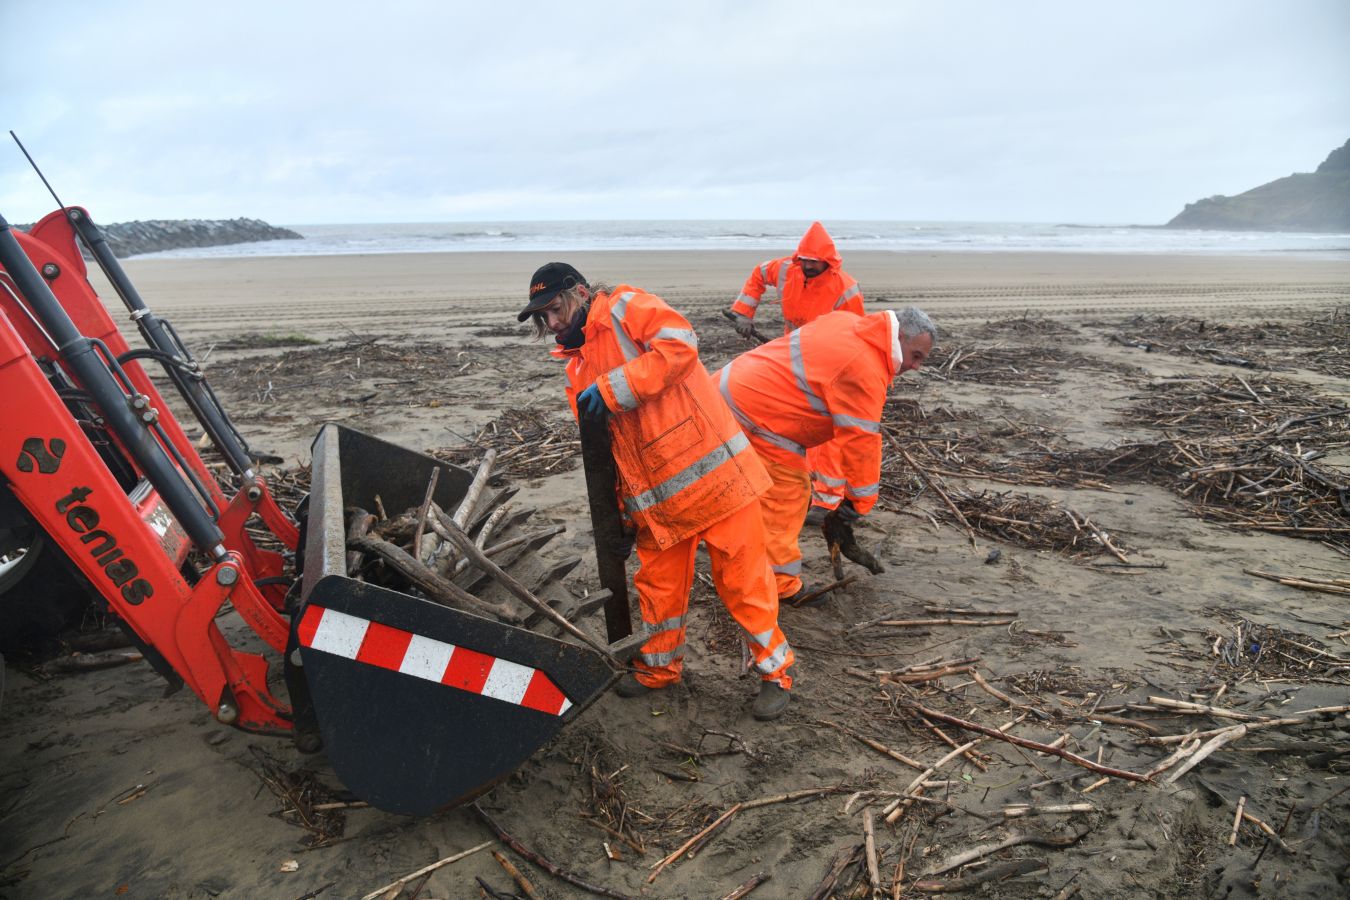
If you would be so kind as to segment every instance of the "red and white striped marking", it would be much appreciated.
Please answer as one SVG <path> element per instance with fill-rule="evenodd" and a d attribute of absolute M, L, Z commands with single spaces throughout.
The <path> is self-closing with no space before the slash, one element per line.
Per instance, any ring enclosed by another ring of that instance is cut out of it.
<path fill-rule="evenodd" d="M 306 647 L 554 715 L 562 715 L 573 705 L 546 674 L 534 668 L 311 604 L 307 608 L 298 629 L 300 644 Z"/>

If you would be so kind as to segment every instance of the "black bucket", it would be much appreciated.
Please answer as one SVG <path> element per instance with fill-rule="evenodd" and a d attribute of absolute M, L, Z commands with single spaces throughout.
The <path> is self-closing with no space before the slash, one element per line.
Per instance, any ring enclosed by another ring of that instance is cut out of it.
<path fill-rule="evenodd" d="M 327 755 L 344 786 L 377 808 L 403 814 L 429 814 L 469 800 L 512 772 L 600 695 L 619 675 L 599 652 L 346 576 L 344 509 L 373 509 L 377 493 L 387 511 L 401 510 L 421 504 L 433 468 L 440 468 L 435 500 L 446 509 L 456 507 L 472 480 L 467 471 L 345 427 L 325 425 L 315 440 L 300 603 L 293 620 L 292 640 L 298 647 L 304 685 Z"/>

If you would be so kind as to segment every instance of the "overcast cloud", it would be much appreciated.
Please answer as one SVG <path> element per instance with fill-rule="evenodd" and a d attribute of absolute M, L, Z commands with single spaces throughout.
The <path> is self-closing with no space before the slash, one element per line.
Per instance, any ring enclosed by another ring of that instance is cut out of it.
<path fill-rule="evenodd" d="M 725 218 L 1161 223 L 1199 196 L 1237 193 L 1291 172 L 1309 171 L 1350 136 L 1350 1 L 1094 2 L 626 2 L 227 2 L 0 0 L 0 127 L 17 131 L 66 203 L 85 205 L 100 222 L 150 218 L 254 216 L 279 224 L 471 220 Z M 0 149 L 0 212 L 11 222 L 32 221 L 54 206 L 7 135 Z"/>

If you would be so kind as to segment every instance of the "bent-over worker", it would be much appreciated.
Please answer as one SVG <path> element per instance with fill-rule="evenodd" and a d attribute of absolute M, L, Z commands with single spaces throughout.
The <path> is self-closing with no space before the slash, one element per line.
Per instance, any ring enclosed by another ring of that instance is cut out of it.
<path fill-rule="evenodd" d="M 753 270 L 731 308 L 735 329 L 744 337 L 750 336 L 753 328 L 753 318 L 769 286 L 776 287 L 783 317 L 785 334 L 831 312 L 842 310 L 865 316 L 864 299 L 856 280 L 842 269 L 842 260 L 831 237 L 820 222 L 814 222 L 802 238 L 794 255 L 761 263 Z M 812 477 L 812 513 L 817 516 L 837 507 L 843 497 L 843 482 L 839 449 L 834 443 L 828 442 L 807 450 L 807 465 Z"/>
<path fill-rule="evenodd" d="M 808 448 L 833 440 L 839 445 L 844 483 L 842 503 L 830 514 L 849 524 L 872 509 L 879 491 L 882 450 L 881 418 L 891 380 L 924 364 L 936 339 L 936 328 L 925 313 L 912 307 L 862 316 L 839 312 L 827 314 L 799 329 L 738 356 L 716 374 L 720 390 L 768 471 L 774 485 L 762 499 L 768 544 L 780 600 L 792 602 L 815 591 L 802 583 L 799 535 L 810 501 L 810 476 L 806 461 Z"/>
<path fill-rule="evenodd" d="M 554 355 L 566 361 L 567 395 L 575 415 L 608 419 L 623 515 L 634 524 L 639 568 L 633 577 L 647 640 L 615 691 L 631 698 L 674 684 L 681 678 L 686 619 L 699 541 L 707 547 L 716 592 L 743 631 L 762 685 L 752 708 L 756 719 L 776 719 L 788 705 L 794 654 L 777 623 L 778 604 L 775 580 L 768 561 L 760 496 L 772 483 L 697 356 L 697 338 L 689 322 L 657 296 L 628 285 L 590 285 L 574 267 L 564 263 L 548 263 L 531 277 L 528 302 L 518 320 L 533 319 L 537 336 L 555 335 Z"/>

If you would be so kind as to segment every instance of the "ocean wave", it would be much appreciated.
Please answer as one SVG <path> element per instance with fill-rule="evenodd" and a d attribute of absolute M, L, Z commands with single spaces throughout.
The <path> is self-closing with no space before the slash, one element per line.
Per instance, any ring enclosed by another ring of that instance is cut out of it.
<path fill-rule="evenodd" d="M 793 251 L 809 223 L 780 221 L 670 221 L 632 221 L 480 222 L 320 225 L 290 225 L 305 239 L 169 251 L 155 256 L 196 257 L 375 254 L 448 252 L 532 251 L 553 253 L 614 250 L 657 251 L 742 250 L 781 256 Z M 851 250 L 879 250 L 897 252 L 1083 252 L 1117 254 L 1262 255 L 1297 253 L 1300 258 L 1350 259 L 1346 234 L 1324 234 L 1202 231 L 1116 224 L 935 222 L 927 221 L 825 222 L 845 260 Z"/>

